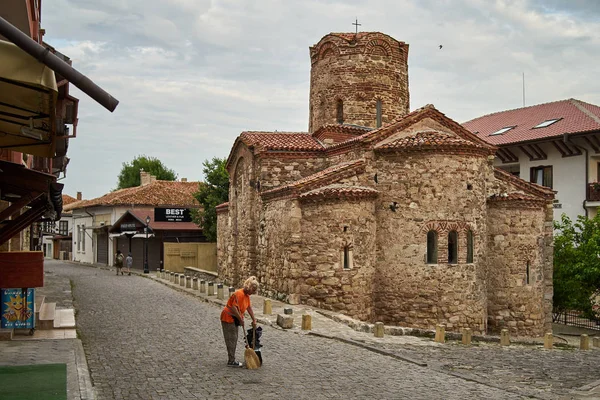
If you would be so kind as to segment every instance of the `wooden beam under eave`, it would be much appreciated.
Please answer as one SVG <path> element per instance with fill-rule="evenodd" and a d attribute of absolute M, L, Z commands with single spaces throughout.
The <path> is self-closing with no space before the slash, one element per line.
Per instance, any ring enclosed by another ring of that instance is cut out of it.
<path fill-rule="evenodd" d="M 535 159 L 529 151 L 523 146 L 519 146 L 519 149 L 525 154 L 529 157 L 530 161 L 533 161 Z"/>
<path fill-rule="evenodd" d="M 536 160 L 545 160 L 547 159 L 547 155 L 546 154 L 541 148 L 539 145 L 534 143 L 530 145 L 531 149 L 540 157 Z"/>
<path fill-rule="evenodd" d="M 552 141 L 552 145 L 560 152 L 563 158 L 568 156 L 568 155 L 564 148 L 561 147 L 562 142 L 560 141 Z"/>
<path fill-rule="evenodd" d="M 597 139 L 593 141 L 587 136 L 583 136 L 584 139 L 590 146 L 594 151 L 596 153 L 598 153 L 600 148 L 598 145 L 598 143 Z M 592 136 L 592 138 L 595 138 L 595 136 Z"/>

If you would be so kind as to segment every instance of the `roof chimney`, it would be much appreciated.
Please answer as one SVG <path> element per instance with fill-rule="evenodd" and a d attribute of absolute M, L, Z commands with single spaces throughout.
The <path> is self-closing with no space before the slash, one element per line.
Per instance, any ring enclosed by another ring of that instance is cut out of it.
<path fill-rule="evenodd" d="M 78 191 L 80 192 L 77 192 L 76 197 L 77 200 L 82 200 L 82 192 Z"/>
<path fill-rule="evenodd" d="M 181 182 L 187 182 L 187 178 L 181 178 Z"/>
<path fill-rule="evenodd" d="M 145 186 L 151 183 L 151 176 L 149 172 L 145 172 L 142 168 L 140 171 L 140 186 Z"/>

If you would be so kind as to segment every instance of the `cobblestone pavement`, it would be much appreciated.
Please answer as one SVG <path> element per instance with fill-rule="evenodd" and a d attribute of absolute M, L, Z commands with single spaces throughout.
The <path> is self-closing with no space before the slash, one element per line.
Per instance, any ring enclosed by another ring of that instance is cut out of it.
<path fill-rule="evenodd" d="M 358 332 L 340 323 L 320 321 L 316 312 L 311 335 L 299 330 L 285 331 L 271 327 L 263 315 L 258 318 L 265 324 L 263 336 L 263 368 L 253 371 L 225 367 L 226 354 L 219 322 L 220 307 L 210 304 L 175 287 L 139 276 L 115 276 L 113 271 L 54 262 L 46 264 L 46 269 L 57 275 L 68 275 L 73 282 L 78 328 L 84 346 L 91 375 L 99 399 L 151 399 L 268 398 L 304 399 L 350 398 L 415 399 L 459 399 L 580 398 L 569 390 L 593 383 L 598 377 L 600 352 L 567 350 L 544 351 L 531 346 L 501 347 L 495 344 L 479 344 L 468 349 L 456 344 L 438 345 L 430 339 L 407 336 L 376 339 L 371 334 Z M 262 297 L 252 296 L 255 310 L 261 309 Z M 243 347 L 240 343 L 237 355 L 243 359 Z M 328 339 L 316 335 L 330 336 L 344 341 Z M 596 398 L 586 393 L 584 398 Z"/>

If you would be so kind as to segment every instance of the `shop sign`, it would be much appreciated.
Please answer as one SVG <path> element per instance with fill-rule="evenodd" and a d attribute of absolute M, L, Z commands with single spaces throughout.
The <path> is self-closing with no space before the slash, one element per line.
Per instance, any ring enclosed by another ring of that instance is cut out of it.
<path fill-rule="evenodd" d="M 121 223 L 120 226 L 121 232 L 133 231 L 137 231 L 137 227 L 134 221 L 129 223 Z"/>
<path fill-rule="evenodd" d="M 0 328 L 5 329 L 17 328 L 34 329 L 34 288 L 25 289 L 17 288 L 10 288 L 8 289 L 1 289 L 0 294 Z"/>
<path fill-rule="evenodd" d="M 155 208 L 155 216 L 154 220 L 157 222 L 192 222 L 192 218 L 191 216 L 190 209 L 186 208 Z"/>

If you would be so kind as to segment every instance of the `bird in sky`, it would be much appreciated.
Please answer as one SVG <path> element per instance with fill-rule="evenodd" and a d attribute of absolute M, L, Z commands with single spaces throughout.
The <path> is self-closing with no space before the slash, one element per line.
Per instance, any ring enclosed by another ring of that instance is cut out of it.
<path fill-rule="evenodd" d="M 439 45 L 439 49 L 442 49 L 443 45 Z"/>

